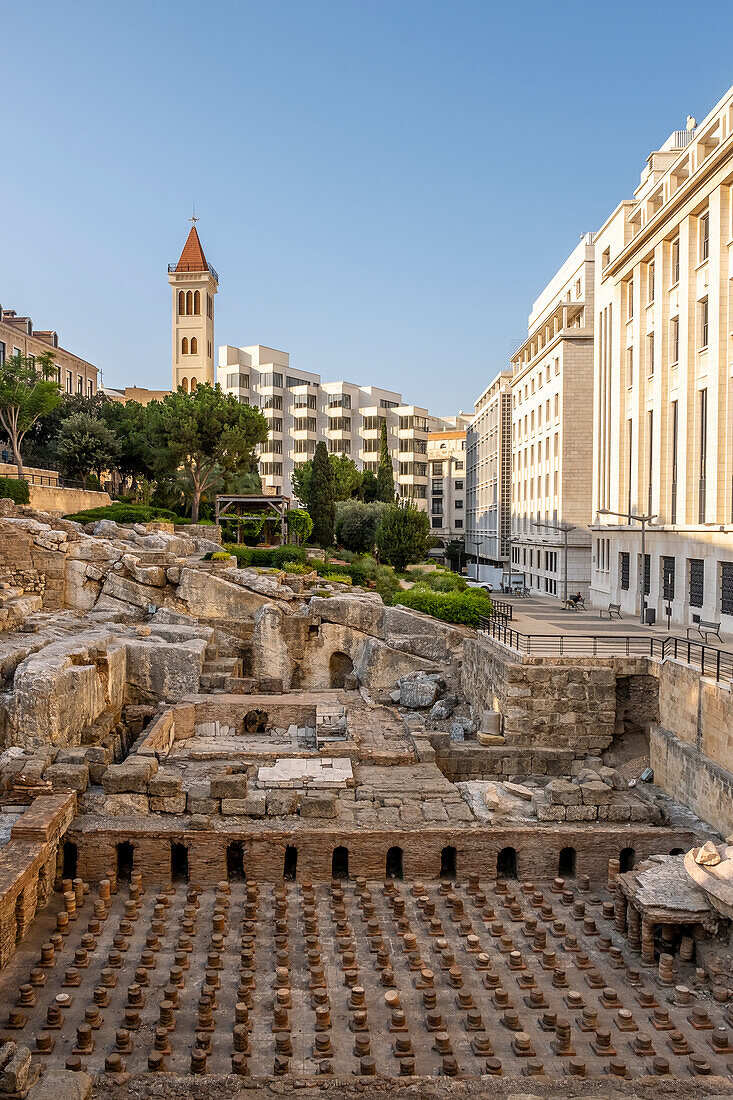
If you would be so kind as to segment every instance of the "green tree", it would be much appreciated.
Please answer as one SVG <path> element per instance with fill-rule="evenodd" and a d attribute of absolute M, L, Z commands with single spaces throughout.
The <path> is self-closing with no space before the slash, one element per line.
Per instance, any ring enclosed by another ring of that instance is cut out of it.
<path fill-rule="evenodd" d="M 0 424 L 6 433 L 14 455 L 19 478 L 23 478 L 24 473 L 21 452 L 24 437 L 37 421 L 51 412 L 61 401 L 59 384 L 56 380 L 57 369 L 54 365 L 52 356 L 49 351 L 35 358 L 18 353 L 6 359 L 0 369 Z"/>
<path fill-rule="evenodd" d="M 383 502 L 375 502 L 368 504 L 361 501 L 347 501 L 340 503 L 337 507 L 335 526 L 335 535 L 337 544 L 354 553 L 370 553 L 374 550 L 376 529 L 381 515 L 386 506 Z"/>
<path fill-rule="evenodd" d="M 331 546 L 334 538 L 334 526 L 335 510 L 334 495 L 335 491 L 332 465 L 330 461 L 325 442 L 318 442 L 313 460 L 308 493 L 309 497 L 307 508 L 313 522 L 312 540 L 318 545 L 325 547 Z"/>
<path fill-rule="evenodd" d="M 313 530 L 313 522 L 308 512 L 303 509 L 294 508 L 287 510 L 286 515 L 288 532 L 289 536 L 294 537 L 297 545 L 307 540 L 310 536 Z"/>
<path fill-rule="evenodd" d="M 202 495 L 216 489 L 228 476 L 249 470 L 254 446 L 266 441 L 268 433 L 267 421 L 257 409 L 239 403 L 232 394 L 224 394 L 218 384 L 201 383 L 190 395 L 181 389 L 147 406 L 148 430 L 151 445 L 159 472 L 165 477 L 179 471 L 192 502 L 192 520 L 197 523 Z"/>
<path fill-rule="evenodd" d="M 115 468 L 123 482 L 129 481 L 133 490 L 137 489 L 140 479 L 151 480 L 155 472 L 155 458 L 150 445 L 149 420 L 146 407 L 136 401 L 120 402 L 107 399 L 99 408 L 99 414 L 103 422 L 115 435 L 118 445 Z"/>
<path fill-rule="evenodd" d="M 85 487 L 90 473 L 94 473 L 101 480 L 102 471 L 115 467 L 118 451 L 117 441 L 114 434 L 102 420 L 88 413 L 78 412 L 64 420 L 59 433 L 58 446 L 59 465 L 64 473 L 73 478 L 80 477 Z"/>
<path fill-rule="evenodd" d="M 344 454 L 338 455 L 329 453 L 328 460 L 331 467 L 334 486 L 334 501 L 340 501 L 358 498 L 361 488 L 362 474 L 353 461 Z M 298 500 L 308 509 L 310 502 L 310 497 L 314 460 L 307 460 L 294 470 L 291 476 L 293 491 Z"/>
<path fill-rule="evenodd" d="M 361 496 L 362 500 L 366 503 L 371 503 L 379 499 L 379 484 L 376 476 L 372 471 L 367 470 L 362 473 Z"/>
<path fill-rule="evenodd" d="M 339 455 L 331 454 L 329 458 L 332 468 L 334 480 L 334 501 L 344 501 L 358 498 L 361 489 L 362 479 L 362 473 L 351 458 L 343 453 Z"/>
<path fill-rule="evenodd" d="M 407 565 L 424 560 L 431 543 L 429 520 L 427 514 L 421 510 L 410 500 L 393 502 L 384 509 L 376 529 L 375 541 L 381 560 L 390 564 L 399 572 L 403 572 Z"/>
<path fill-rule="evenodd" d="M 380 454 L 377 476 L 378 486 L 378 499 L 386 503 L 391 503 L 395 500 L 394 480 L 392 460 L 389 451 L 386 420 L 382 422 L 381 431 Z"/>

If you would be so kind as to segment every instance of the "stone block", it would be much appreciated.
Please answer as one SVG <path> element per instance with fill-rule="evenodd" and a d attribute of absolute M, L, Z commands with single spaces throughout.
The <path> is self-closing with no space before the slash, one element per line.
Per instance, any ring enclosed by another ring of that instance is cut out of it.
<path fill-rule="evenodd" d="M 242 799 L 247 796 L 248 784 L 247 774 L 226 774 L 212 776 L 210 783 L 212 797 L 226 799 Z"/>
<path fill-rule="evenodd" d="M 240 798 L 232 797 L 226 797 L 221 799 L 221 813 L 225 816 L 231 816 L 246 815 L 248 812 L 248 801 L 247 797 Z"/>
<path fill-rule="evenodd" d="M 545 790 L 548 801 L 552 804 L 566 806 L 575 806 L 580 805 L 583 800 L 580 787 L 566 780 L 557 778 L 552 780 L 546 785 Z"/>
<path fill-rule="evenodd" d="M 598 807 L 594 805 L 582 805 L 578 806 L 570 806 L 566 808 L 566 822 L 588 822 L 597 820 L 598 814 Z"/>
<path fill-rule="evenodd" d="M 613 789 L 602 782 L 587 782 L 579 785 L 582 795 L 582 803 L 588 805 L 608 805 L 613 799 Z"/>
<path fill-rule="evenodd" d="M 170 768 L 159 768 L 158 772 L 149 780 L 148 787 L 148 792 L 151 797 L 159 798 L 161 797 L 178 795 L 181 790 L 181 784 L 182 782 L 180 773 Z"/>
<path fill-rule="evenodd" d="M 86 790 L 89 783 L 89 767 L 87 763 L 74 764 L 56 763 L 46 768 L 44 778 L 50 781 L 54 790 L 67 788 L 82 793 Z"/>
<path fill-rule="evenodd" d="M 206 782 L 200 782 L 191 785 L 187 793 L 187 812 L 190 814 L 211 814 L 218 813 L 220 808 L 220 801 L 211 797 L 210 783 Z"/>
<path fill-rule="evenodd" d="M 337 802 L 334 794 L 324 792 L 314 793 L 306 793 L 300 800 L 300 816 L 304 818 L 335 818 L 337 814 Z"/>
<path fill-rule="evenodd" d="M 149 798 L 150 812 L 156 812 L 176 814 L 182 814 L 186 812 L 187 806 L 187 795 L 183 792 L 173 795 L 166 795 Z"/>
<path fill-rule="evenodd" d="M 542 822 L 564 822 L 566 819 L 566 807 L 557 805 L 551 805 L 547 803 L 539 803 L 536 807 L 538 820 Z"/>
<path fill-rule="evenodd" d="M 157 762 L 150 758 L 146 758 L 145 762 L 129 761 L 119 764 L 113 764 L 108 766 L 102 778 L 102 785 L 105 792 L 112 794 L 129 792 L 138 793 L 147 793 L 149 779 L 157 769 Z"/>
<path fill-rule="evenodd" d="M 268 816 L 286 816 L 296 813 L 298 802 L 298 796 L 295 791 L 286 789 L 268 792 L 266 798 L 266 812 Z"/>

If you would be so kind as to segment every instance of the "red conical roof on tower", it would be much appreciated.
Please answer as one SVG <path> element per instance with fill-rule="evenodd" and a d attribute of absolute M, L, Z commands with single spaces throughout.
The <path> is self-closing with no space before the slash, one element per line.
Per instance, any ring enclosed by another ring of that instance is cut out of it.
<path fill-rule="evenodd" d="M 209 269 L 195 225 L 193 225 L 187 239 L 176 267 L 176 271 L 188 272 L 205 271 Z"/>

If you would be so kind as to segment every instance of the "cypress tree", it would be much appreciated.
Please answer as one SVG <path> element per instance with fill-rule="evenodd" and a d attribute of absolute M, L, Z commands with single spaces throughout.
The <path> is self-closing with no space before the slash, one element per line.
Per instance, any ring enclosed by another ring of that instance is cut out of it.
<path fill-rule="evenodd" d="M 335 498 L 335 490 L 333 472 L 325 442 L 318 442 L 313 459 L 309 490 L 308 511 L 313 522 L 311 541 L 323 547 L 330 547 L 334 542 Z"/>
<path fill-rule="evenodd" d="M 378 499 L 386 503 L 392 503 L 395 498 L 394 480 L 392 460 L 389 452 L 386 421 L 383 421 L 381 430 L 380 456 L 377 476 L 378 486 Z"/>

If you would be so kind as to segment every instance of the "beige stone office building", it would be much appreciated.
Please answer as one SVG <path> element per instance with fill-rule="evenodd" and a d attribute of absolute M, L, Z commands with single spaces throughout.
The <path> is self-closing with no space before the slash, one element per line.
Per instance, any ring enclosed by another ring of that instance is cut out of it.
<path fill-rule="evenodd" d="M 535 302 L 529 318 L 527 337 L 512 359 L 512 521 L 511 544 L 513 570 L 524 573 L 526 586 L 535 593 L 562 598 L 565 567 L 563 534 L 537 524 L 568 524 L 574 527 L 568 537 L 567 575 L 569 593 L 578 591 L 587 596 L 590 584 L 590 540 L 592 448 L 591 431 L 593 400 L 593 320 L 594 264 L 593 234 L 586 234 Z"/>
<path fill-rule="evenodd" d="M 430 431 L 453 428 L 460 418 L 439 418 L 431 415 L 427 409 L 405 403 L 400 393 L 344 381 L 322 382 L 320 375 L 290 368 L 289 353 L 258 345 L 237 347 L 220 346 L 217 379 L 224 391 L 232 393 L 240 400 L 261 409 L 269 424 L 269 440 L 260 447 L 259 471 L 264 484 L 286 495 L 292 495 L 291 475 L 296 466 L 312 458 L 318 441 L 325 441 L 331 454 L 344 454 L 353 459 L 358 468 L 377 472 L 379 457 L 382 422 L 386 423 L 396 489 L 400 497 L 413 499 L 423 510 L 428 510 L 429 490 L 428 440 Z"/>
<path fill-rule="evenodd" d="M 511 507 L 512 412 L 511 403 L 511 371 L 501 371 L 476 401 L 475 413 L 466 432 L 466 555 L 468 577 L 474 580 L 492 583 L 497 589 L 507 568 L 510 549 Z"/>
<path fill-rule="evenodd" d="M 441 557 L 446 543 L 455 539 L 465 539 L 466 527 L 466 430 L 446 430 L 429 433 L 427 452 L 430 478 L 429 507 L 432 534 L 439 542 L 435 549 L 435 556 Z"/>
<path fill-rule="evenodd" d="M 98 390 L 98 368 L 60 346 L 56 330 L 35 330 L 30 317 L 17 315 L 16 311 L 0 308 L 0 364 L 17 353 L 36 357 L 47 352 L 51 353 L 58 371 L 58 380 L 65 393 L 92 397 Z"/>
<path fill-rule="evenodd" d="M 620 203 L 596 236 L 595 306 L 596 324 L 593 490 L 594 532 L 592 599 L 599 607 L 618 602 L 626 612 L 639 612 L 642 584 L 646 603 L 660 621 L 669 606 L 672 622 L 685 625 L 699 618 L 722 622 L 724 630 L 733 631 L 733 198 L 733 88 L 698 126 L 691 118 L 686 129 L 675 131 L 647 160 L 633 198 Z M 627 516 L 654 513 L 657 525 L 647 530 L 646 555 L 642 563 L 640 525 Z M 621 518 L 602 515 L 603 508 L 624 514 Z"/>

